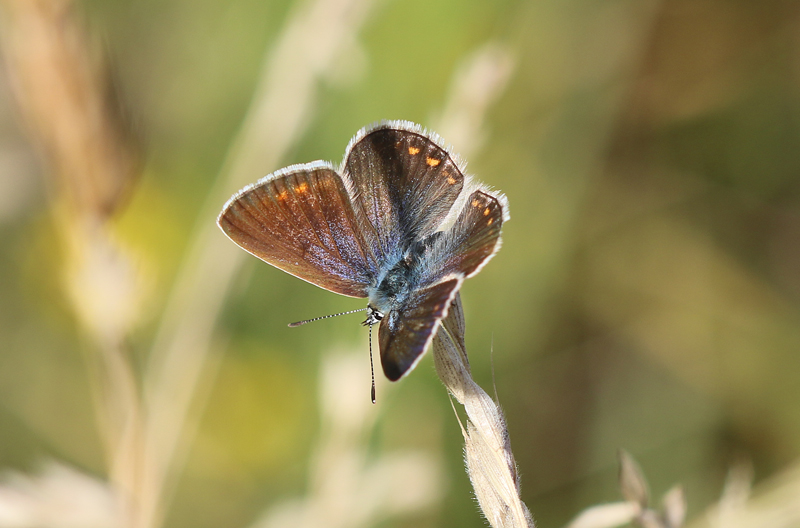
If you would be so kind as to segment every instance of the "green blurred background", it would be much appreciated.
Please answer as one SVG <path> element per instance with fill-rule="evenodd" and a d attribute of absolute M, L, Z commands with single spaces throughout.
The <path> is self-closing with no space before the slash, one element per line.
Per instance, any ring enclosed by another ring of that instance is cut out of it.
<path fill-rule="evenodd" d="M 272 165 L 254 168 L 245 181 L 253 181 L 283 166 L 318 159 L 339 161 L 349 138 L 361 127 L 382 119 L 407 119 L 438 131 L 461 152 L 459 142 L 438 127 L 448 112 L 470 111 L 470 104 L 453 95 L 472 88 L 460 74 L 479 50 L 498 49 L 508 73 L 477 117 L 480 140 L 465 146 L 471 174 L 509 196 L 511 215 L 498 256 L 462 289 L 473 375 L 503 405 L 522 478 L 522 495 L 541 527 L 563 526 L 584 507 L 618 499 L 617 448 L 627 449 L 639 460 L 657 497 L 677 482 L 685 485 L 692 518 L 718 499 L 729 467 L 741 459 L 752 461 L 756 484 L 792 465 L 800 450 L 800 3 L 774 0 L 610 0 L 464 1 L 381 0 L 361 3 L 363 21 L 350 28 L 308 101 L 302 129 Z M 105 56 L 141 152 L 141 170 L 108 223 L 140 276 L 135 322 L 124 335 L 126 354 L 140 385 L 165 308 L 195 233 L 209 225 L 234 187 L 215 187 L 255 93 L 262 66 L 304 5 L 283 1 L 93 0 L 75 6 L 93 54 Z M 324 428 L 318 403 L 320 364 L 332 348 L 356 351 L 363 363 L 362 398 L 369 399 L 367 333 L 355 315 L 288 330 L 286 322 L 362 307 L 364 302 L 329 294 L 248 257 L 237 271 L 218 320 L 197 322 L 210 334 L 213 367 L 201 381 L 196 434 L 181 450 L 186 462 L 166 507 L 165 527 L 248 527 L 266 508 L 310 493 L 309 470 Z M 0 77 L 0 425 L 0 467 L 31 474 L 46 460 L 56 460 L 103 480 L 110 473 L 93 402 L 93 348 L 63 291 L 64 261 L 50 167 L 41 161 L 4 69 Z M 368 459 L 400 449 L 424 452 L 442 468 L 440 495 L 423 509 L 379 521 L 380 526 L 483 527 L 462 465 L 462 435 L 429 357 L 396 386 L 380 385 L 374 426 L 363 435 Z M 310 43 L 327 35 L 304 33 Z M 241 251 L 225 240 L 224 251 Z"/>

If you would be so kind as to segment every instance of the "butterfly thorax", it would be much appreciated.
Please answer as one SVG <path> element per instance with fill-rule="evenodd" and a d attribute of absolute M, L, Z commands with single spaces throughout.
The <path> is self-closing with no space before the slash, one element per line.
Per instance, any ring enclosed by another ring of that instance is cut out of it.
<path fill-rule="evenodd" d="M 383 313 L 387 313 L 401 308 L 408 296 L 413 286 L 413 270 L 410 268 L 406 259 L 402 259 L 384 273 L 379 276 L 376 286 L 368 288 L 369 303 L 372 308 Z"/>
<path fill-rule="evenodd" d="M 441 233 L 436 232 L 422 240 L 415 241 L 396 261 L 385 273 L 379 274 L 374 286 L 367 289 L 369 304 L 373 309 L 384 314 L 394 310 L 402 310 L 410 293 L 421 284 L 425 275 L 425 268 L 426 256 L 432 246 L 434 241 Z"/>

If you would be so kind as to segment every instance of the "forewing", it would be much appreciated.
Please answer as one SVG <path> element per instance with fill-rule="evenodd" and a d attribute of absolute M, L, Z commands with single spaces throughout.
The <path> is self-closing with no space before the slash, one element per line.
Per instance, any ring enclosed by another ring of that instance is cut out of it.
<path fill-rule="evenodd" d="M 447 215 L 463 187 L 464 177 L 454 158 L 429 135 L 415 125 L 399 122 L 389 122 L 356 136 L 347 151 L 344 163 L 345 177 L 349 179 L 353 189 L 354 205 L 358 214 L 363 214 L 372 228 L 370 234 L 383 256 L 397 250 L 402 251 L 413 241 L 431 234 Z"/>
<path fill-rule="evenodd" d="M 366 297 L 365 287 L 374 273 L 375 258 L 361 234 L 348 194 L 341 177 L 329 165 L 318 163 L 290 167 L 241 190 L 226 205 L 218 219 L 218 224 L 228 237 L 251 254 L 284 271 L 327 290 L 353 297 Z"/>
<path fill-rule="evenodd" d="M 484 190 L 477 190 L 470 195 L 451 229 L 440 234 L 434 241 L 431 248 L 425 253 L 423 269 L 427 275 L 421 282 L 426 283 L 434 282 L 451 274 L 462 274 L 468 278 L 475 274 L 494 254 L 499 249 L 501 229 L 506 213 L 504 200 Z"/>
<path fill-rule="evenodd" d="M 381 362 L 385 375 L 392 381 L 398 380 L 414 367 L 433 338 L 440 321 L 445 316 L 463 281 L 461 277 L 454 277 L 412 293 L 403 309 L 390 311 L 380 323 L 379 337 Z"/>

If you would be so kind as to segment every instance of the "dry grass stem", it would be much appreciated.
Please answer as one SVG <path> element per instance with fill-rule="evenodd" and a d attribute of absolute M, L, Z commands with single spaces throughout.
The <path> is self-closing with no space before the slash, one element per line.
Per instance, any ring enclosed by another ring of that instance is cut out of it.
<path fill-rule="evenodd" d="M 642 528 L 679 528 L 683 526 L 687 509 L 685 494 L 681 486 L 675 486 L 664 495 L 660 511 L 654 509 L 649 505 L 650 493 L 647 481 L 639 465 L 631 455 L 624 451 L 620 451 L 620 461 L 619 484 L 621 492 L 626 501 L 595 506 L 584 510 L 566 528 L 615 528 L 633 524 Z"/>
<path fill-rule="evenodd" d="M 781 473 L 760 484 L 751 493 L 751 486 L 753 471 L 749 464 L 740 464 L 731 468 L 721 500 L 709 509 L 706 514 L 696 518 L 687 528 L 796 528 L 800 524 L 800 463 L 796 461 L 793 465 Z"/>
<path fill-rule="evenodd" d="M 463 405 L 468 419 L 466 429 L 462 425 L 462 430 L 465 440 L 465 456 L 468 473 L 481 509 L 493 528 L 534 527 L 530 513 L 520 497 L 519 479 L 503 414 L 496 402 L 472 380 L 463 338 L 465 328 L 460 296 L 457 296 L 448 316 L 442 323 L 433 344 L 434 359 L 438 375 L 454 398 Z"/>

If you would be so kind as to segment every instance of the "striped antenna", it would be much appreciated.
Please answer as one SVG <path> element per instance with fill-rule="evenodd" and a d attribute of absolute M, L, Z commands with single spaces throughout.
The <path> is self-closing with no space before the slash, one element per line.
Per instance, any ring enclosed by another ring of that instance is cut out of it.
<path fill-rule="evenodd" d="M 369 325 L 369 355 L 370 359 L 371 379 L 371 400 L 374 405 L 376 402 L 376 392 L 374 370 L 373 362 L 372 341 L 372 324 Z"/>
<path fill-rule="evenodd" d="M 304 325 L 308 323 L 337 316 L 350 314 L 368 310 L 366 307 L 360 309 L 334 314 L 313 318 L 308 320 L 304 320 L 288 324 L 289 327 L 296 327 Z"/>

